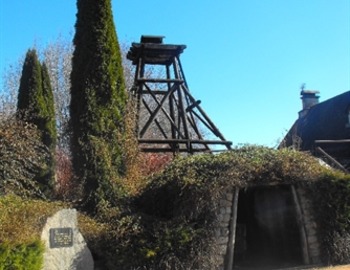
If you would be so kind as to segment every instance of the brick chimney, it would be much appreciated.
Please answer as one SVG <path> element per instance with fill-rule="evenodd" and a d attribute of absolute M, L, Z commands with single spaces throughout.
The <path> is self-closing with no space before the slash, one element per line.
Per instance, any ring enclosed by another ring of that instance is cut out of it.
<path fill-rule="evenodd" d="M 319 96 L 316 94 L 319 94 L 319 91 L 311 90 L 306 90 L 302 89 L 301 93 L 300 91 L 302 103 L 302 109 L 299 113 L 299 118 L 304 117 L 308 112 L 311 107 L 319 103 Z"/>

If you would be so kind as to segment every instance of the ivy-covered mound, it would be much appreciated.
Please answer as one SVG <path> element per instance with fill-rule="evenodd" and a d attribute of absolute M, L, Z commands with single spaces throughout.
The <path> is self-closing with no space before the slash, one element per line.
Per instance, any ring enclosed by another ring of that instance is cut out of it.
<path fill-rule="evenodd" d="M 136 222 L 129 228 L 137 228 L 126 239 L 134 245 L 129 249 L 128 260 L 123 262 L 140 266 L 146 266 L 150 269 L 214 269 L 216 248 L 212 239 L 214 231 L 217 206 L 222 194 L 227 188 L 251 186 L 265 184 L 298 184 L 310 189 L 310 193 L 314 200 L 318 221 L 321 226 L 321 234 L 328 237 L 322 237 L 325 263 L 345 263 L 350 261 L 349 249 L 350 245 L 350 177 L 326 168 L 315 159 L 307 154 L 291 150 L 274 150 L 263 147 L 244 147 L 230 152 L 214 155 L 206 154 L 179 158 L 165 169 L 162 173 L 150 179 L 149 185 L 136 200 L 136 205 L 140 213 Z M 130 258 L 137 254 L 135 260 Z M 122 240 L 119 246 L 124 246 Z M 144 261 L 140 261 L 143 255 Z"/>
<path fill-rule="evenodd" d="M 92 219 L 80 214 L 79 222 L 80 228 L 94 257 L 103 268 L 108 270 L 153 269 L 215 269 L 218 250 L 213 240 L 217 206 L 223 192 L 234 187 L 240 188 L 263 184 L 297 184 L 309 189 L 310 197 L 314 200 L 316 216 L 320 230 L 324 262 L 333 264 L 350 263 L 350 176 L 329 169 L 323 166 L 315 159 L 307 154 L 291 150 L 274 150 L 262 147 L 246 147 L 216 155 L 206 154 L 177 158 L 160 173 L 149 178 L 146 186 L 137 197 L 131 197 L 126 194 L 118 200 L 118 207 L 107 207 L 103 214 Z M 0 265 L 22 258 L 21 265 L 29 264 L 23 259 L 32 258 L 33 268 L 17 268 L 20 269 L 40 269 L 43 249 L 39 241 L 42 227 L 46 219 L 58 210 L 69 205 L 21 198 L 11 195 L 0 196 Z"/>

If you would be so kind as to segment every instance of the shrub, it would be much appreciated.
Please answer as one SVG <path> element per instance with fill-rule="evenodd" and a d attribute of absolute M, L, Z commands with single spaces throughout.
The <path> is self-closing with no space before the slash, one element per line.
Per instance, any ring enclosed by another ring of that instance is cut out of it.
<path fill-rule="evenodd" d="M 310 187 L 310 193 L 314 203 L 314 210 L 318 221 L 321 238 L 322 256 L 324 262 L 328 264 L 343 264 L 350 263 L 350 176 L 336 171 L 331 171 L 321 176 L 320 181 L 313 183 Z"/>
<path fill-rule="evenodd" d="M 139 169 L 144 176 L 149 176 L 153 174 L 157 173 L 164 169 L 167 165 L 171 163 L 171 162 L 174 158 L 174 155 L 171 153 L 140 153 L 142 163 L 140 164 Z"/>
<path fill-rule="evenodd" d="M 34 125 L 12 118 L 0 116 L 0 194 L 12 193 L 27 197 L 37 197 L 44 198 L 43 190 L 46 188 L 33 179 L 42 171 L 47 170 L 47 161 L 49 154 L 48 148 L 44 146 L 40 138 L 40 133 Z"/>
<path fill-rule="evenodd" d="M 38 240 L 28 244 L 22 244 L 14 246 L 9 245 L 5 243 L 0 243 L 0 270 L 41 270 L 43 263 L 43 257 L 44 247 L 43 243 Z"/>
<path fill-rule="evenodd" d="M 73 171 L 72 162 L 70 156 L 61 150 L 56 150 L 56 175 L 55 196 L 57 199 L 68 200 L 72 201 L 81 198 L 81 184 L 78 180 Z"/>

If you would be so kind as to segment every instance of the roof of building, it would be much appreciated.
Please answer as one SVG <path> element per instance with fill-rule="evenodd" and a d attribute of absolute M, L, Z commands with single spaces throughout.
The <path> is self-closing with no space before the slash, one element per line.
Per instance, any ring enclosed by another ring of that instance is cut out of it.
<path fill-rule="evenodd" d="M 317 104 L 302 110 L 298 118 L 289 131 L 278 148 L 288 147 L 292 147 L 298 150 L 305 151 L 309 151 L 314 155 L 321 158 L 334 167 L 342 170 L 346 172 L 350 172 L 350 91 L 349 91 Z"/>
<path fill-rule="evenodd" d="M 301 150 L 309 150 L 313 147 L 315 140 L 335 140 L 350 139 L 349 113 L 350 105 L 350 90 L 344 93 L 312 106 L 304 116 L 297 119 L 285 138 L 284 145 L 289 146 L 294 145 L 296 136 L 301 139 L 300 144 Z"/>

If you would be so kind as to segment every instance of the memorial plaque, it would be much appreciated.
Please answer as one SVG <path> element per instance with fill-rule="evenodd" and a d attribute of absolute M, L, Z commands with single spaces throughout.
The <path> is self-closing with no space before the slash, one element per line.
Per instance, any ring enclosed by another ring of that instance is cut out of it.
<path fill-rule="evenodd" d="M 50 234 L 50 248 L 55 248 L 72 247 L 73 245 L 73 229 L 71 228 L 52 228 L 49 230 Z"/>

